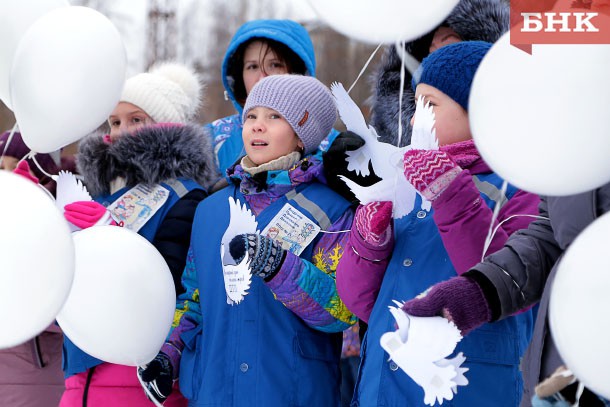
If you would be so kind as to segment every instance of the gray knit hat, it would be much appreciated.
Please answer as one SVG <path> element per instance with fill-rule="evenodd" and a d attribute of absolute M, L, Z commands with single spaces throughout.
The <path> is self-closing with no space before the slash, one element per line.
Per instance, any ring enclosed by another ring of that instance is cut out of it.
<path fill-rule="evenodd" d="M 304 145 L 304 153 L 309 154 L 315 151 L 321 142 L 330 132 L 337 117 L 336 107 L 333 96 L 328 88 L 318 80 L 312 77 L 297 75 L 274 75 L 263 78 L 255 85 L 248 96 L 243 111 L 242 119 L 245 120 L 249 111 L 255 107 L 265 107 L 275 110 L 286 119 Z"/>
<path fill-rule="evenodd" d="M 185 123 L 193 119 L 201 102 L 202 86 L 196 73 L 190 68 L 182 64 L 171 62 L 165 62 L 151 68 L 148 72 L 135 75 L 126 81 L 120 101 L 131 103 L 139 107 L 157 123 Z"/>

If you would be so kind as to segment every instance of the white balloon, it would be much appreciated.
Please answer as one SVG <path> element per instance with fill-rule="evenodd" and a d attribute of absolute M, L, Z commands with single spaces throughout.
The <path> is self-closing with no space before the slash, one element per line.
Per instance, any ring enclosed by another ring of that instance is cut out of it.
<path fill-rule="evenodd" d="M 51 324 L 67 298 L 72 283 L 74 272 L 74 248 L 67 223 L 47 194 L 29 180 L 9 172 L 0 170 L 0 189 L 2 198 L 0 200 L 0 324 L 3 328 L 0 337 L 0 348 L 9 348 L 31 339 Z"/>
<path fill-rule="evenodd" d="M 84 7 L 67 7 L 53 10 L 39 19 L 30 27 L 21 40 L 15 54 L 10 76 L 11 98 L 15 115 L 24 141 L 34 152 L 47 153 L 54 151 L 83 137 L 103 123 L 119 101 L 125 78 L 126 54 L 119 32 L 107 18 L 95 10 Z"/>
<path fill-rule="evenodd" d="M 483 60 L 474 78 L 469 101 L 469 116 L 474 142 L 485 160 L 499 175 L 522 189 L 544 195 L 570 195 L 593 189 L 610 181 L 610 161 L 607 156 L 610 149 L 610 121 L 607 116 L 610 105 L 610 45 L 535 45 L 530 55 L 510 45 L 508 32 L 493 46 Z"/>
<path fill-rule="evenodd" d="M 610 307 L 610 252 L 608 248 L 610 233 L 610 212 L 593 222 L 574 240 L 561 261 L 552 286 L 549 308 L 549 316 L 551 332 L 557 348 L 565 363 L 587 387 L 607 398 L 610 398 L 610 349 L 607 344 L 610 333 L 610 323 L 605 313 Z"/>
<path fill-rule="evenodd" d="M 66 0 L 5 0 L 0 5 L 0 98 L 6 106 L 12 109 L 12 105 L 10 97 L 9 77 L 14 55 L 20 40 L 24 34 L 34 21 L 48 12 L 56 8 L 70 6 Z"/>
<path fill-rule="evenodd" d="M 361 41 L 374 44 L 413 40 L 429 32 L 442 23 L 458 3 L 460 0 L 426 1 L 404 0 L 309 0 L 309 2 L 318 15 L 337 31 L 345 35 Z"/>
<path fill-rule="evenodd" d="M 172 322 L 176 303 L 175 290 L 170 270 L 161 255 L 150 242 L 133 231 L 115 226 L 96 226 L 74 233 L 76 264 L 73 287 L 65 304 L 57 317 L 57 321 L 66 334 L 77 346 L 90 355 L 105 361 L 118 364 L 137 366 L 150 362 L 156 355 L 163 344 Z"/>

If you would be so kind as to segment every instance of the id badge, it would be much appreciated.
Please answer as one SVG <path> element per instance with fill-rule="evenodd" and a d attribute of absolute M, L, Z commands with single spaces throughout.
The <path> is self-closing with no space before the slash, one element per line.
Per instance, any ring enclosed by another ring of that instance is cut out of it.
<path fill-rule="evenodd" d="M 281 244 L 282 248 L 291 252 L 299 256 L 315 238 L 321 230 L 319 226 L 287 202 L 275 217 L 268 224 L 261 234 L 269 237 Z"/>
<path fill-rule="evenodd" d="M 124 227 L 137 233 L 155 214 L 165 203 L 169 197 L 169 190 L 160 185 L 156 185 L 149 187 L 139 184 L 125 193 L 110 205 L 109 204 L 108 209 L 111 213 L 114 220 L 118 223 L 122 222 Z"/>

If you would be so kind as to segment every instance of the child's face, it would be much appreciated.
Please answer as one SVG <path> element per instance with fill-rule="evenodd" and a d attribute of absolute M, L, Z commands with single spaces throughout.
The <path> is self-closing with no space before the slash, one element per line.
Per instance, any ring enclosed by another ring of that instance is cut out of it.
<path fill-rule="evenodd" d="M 257 165 L 263 164 L 303 148 L 303 144 L 290 125 L 279 113 L 272 109 L 258 106 L 249 111 L 243 126 L 242 136 L 246 153 L 249 158 Z"/>
<path fill-rule="evenodd" d="M 142 127 L 154 124 L 156 123 L 151 117 L 138 107 L 128 102 L 119 102 L 109 117 L 108 122 L 110 126 L 110 139 L 112 143 L 123 134 L 131 134 Z"/>
<path fill-rule="evenodd" d="M 419 84 L 416 89 L 415 100 L 422 94 L 425 102 L 429 102 L 433 109 L 435 116 L 435 123 L 436 135 L 440 146 L 468 140 L 472 139 L 467 112 L 463 107 L 448 96 L 436 88 L 426 84 Z M 412 125 L 415 119 L 415 115 L 411 121 Z"/>
<path fill-rule="evenodd" d="M 255 41 L 248 45 L 244 53 L 243 72 L 243 80 L 247 96 L 253 87 L 258 81 L 267 76 L 279 74 L 288 74 L 288 69 L 287 64 L 274 53 L 267 45 L 260 41 Z"/>
<path fill-rule="evenodd" d="M 440 48 L 444 46 L 462 41 L 461 37 L 450 27 L 440 26 L 435 32 L 432 39 L 431 44 L 429 48 L 429 52 L 431 53 Z"/>
<path fill-rule="evenodd" d="M 20 160 L 17 158 L 10 156 L 3 156 L 2 161 L 0 164 L 0 169 L 6 170 L 8 171 L 12 171 L 17 168 L 17 166 Z"/>

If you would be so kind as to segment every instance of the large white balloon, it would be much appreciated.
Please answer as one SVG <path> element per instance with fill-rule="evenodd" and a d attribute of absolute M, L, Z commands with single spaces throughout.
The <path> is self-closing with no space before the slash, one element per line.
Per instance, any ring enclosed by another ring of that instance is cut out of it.
<path fill-rule="evenodd" d="M 469 117 L 474 140 L 483 157 L 498 174 L 522 189 L 540 194 L 557 196 L 575 194 L 596 188 L 610 181 L 610 121 L 607 116 L 610 105 L 610 45 L 535 45 L 530 55 L 510 45 L 508 32 L 492 47 L 480 65 L 473 82 L 469 103 Z"/>
<path fill-rule="evenodd" d="M 67 223 L 48 195 L 30 181 L 6 171 L 0 171 L 0 324 L 3 328 L 0 337 L 0 348 L 12 347 L 31 339 L 51 324 L 67 298 L 72 283 L 74 272 L 74 248 Z"/>
<path fill-rule="evenodd" d="M 171 273 L 161 254 L 145 238 L 130 230 L 114 226 L 96 226 L 74 234 L 76 258 L 76 268 L 73 287 L 65 304 L 56 319 L 66 334 L 76 345 L 89 354 L 107 362 L 135 366 L 147 363 L 155 357 L 169 332 L 175 309 L 175 291 Z"/>
<path fill-rule="evenodd" d="M 312 7 L 322 19 L 326 21 L 333 29 L 355 39 L 373 44 L 386 43 L 394 43 L 398 41 L 408 41 L 419 37 L 429 32 L 443 22 L 460 0 L 425 1 L 407 0 L 308 0 Z"/>
<path fill-rule="evenodd" d="M 610 348 L 607 341 L 610 336 L 610 321 L 605 313 L 610 307 L 610 253 L 608 244 L 610 236 L 610 214 L 606 214 L 592 223 L 579 235 L 568 249 L 561 262 L 552 286 L 549 308 L 550 327 L 553 338 L 560 354 L 566 364 L 587 387 L 605 397 L 610 399 Z"/>
<path fill-rule="evenodd" d="M 125 78 L 126 54 L 119 32 L 107 18 L 95 10 L 84 7 L 66 7 L 51 11 L 36 21 L 23 36 L 16 51 L 10 76 L 11 98 L 13 109 L 25 143 L 34 151 L 42 153 L 52 152 L 83 137 L 104 122 L 119 100 Z"/>
<path fill-rule="evenodd" d="M 14 55 L 20 40 L 24 34 L 34 21 L 48 12 L 56 8 L 70 6 L 66 0 L 27 0 L 11 1 L 8 0 L 0 2 L 0 98 L 7 107 L 11 108 L 12 104 L 10 100 L 9 81 L 9 77 Z"/>

